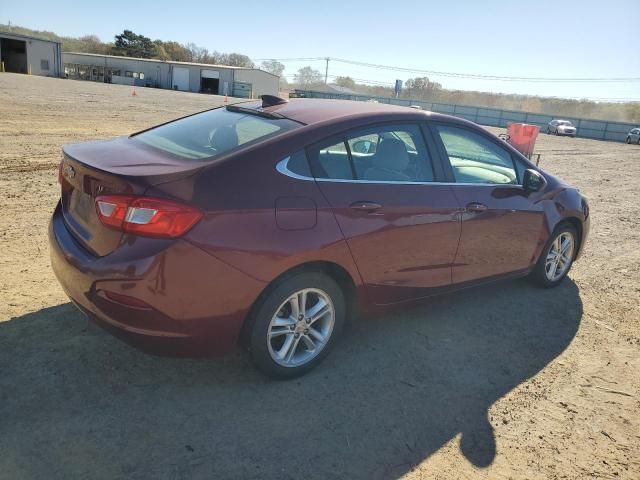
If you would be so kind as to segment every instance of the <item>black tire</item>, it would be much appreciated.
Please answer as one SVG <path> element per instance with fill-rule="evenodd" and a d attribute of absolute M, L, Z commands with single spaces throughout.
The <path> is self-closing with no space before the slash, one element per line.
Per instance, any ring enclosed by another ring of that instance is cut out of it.
<path fill-rule="evenodd" d="M 556 228 L 550 237 L 537 262 L 529 277 L 535 284 L 545 288 L 551 288 L 559 285 L 571 269 L 577 251 L 579 239 L 575 228 L 569 223 L 560 223 Z M 573 238 L 573 247 L 569 265 L 559 278 L 552 280 L 547 276 L 546 267 L 546 260 L 553 243 L 557 237 L 564 233 L 570 233 Z"/>
<path fill-rule="evenodd" d="M 629 136 L 626 138 L 626 143 L 629 144 L 631 144 L 631 140 Z M 640 138 L 639 141 L 640 143 Z"/>
<path fill-rule="evenodd" d="M 549 134 L 551 133 L 549 128 L 547 127 L 546 133 Z"/>
<path fill-rule="evenodd" d="M 345 323 L 346 311 L 345 296 L 339 285 L 331 278 L 325 274 L 314 272 L 301 272 L 285 278 L 272 285 L 253 310 L 248 329 L 248 347 L 251 358 L 256 368 L 267 376 L 279 379 L 288 379 L 300 376 L 308 372 L 319 364 L 327 356 L 339 337 Z M 321 290 L 330 298 L 334 308 L 334 324 L 328 339 L 317 355 L 304 364 L 297 366 L 282 366 L 272 357 L 267 339 L 271 320 L 283 303 L 296 292 L 308 288 Z"/>

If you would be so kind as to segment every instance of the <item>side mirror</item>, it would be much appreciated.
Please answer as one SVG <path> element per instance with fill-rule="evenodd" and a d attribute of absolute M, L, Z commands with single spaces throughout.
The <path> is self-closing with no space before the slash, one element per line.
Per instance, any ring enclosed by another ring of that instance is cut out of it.
<path fill-rule="evenodd" d="M 526 192 L 536 192 L 540 191 L 544 188 L 546 184 L 546 180 L 540 173 L 535 170 L 531 169 L 526 169 L 524 173 L 523 180 L 523 186 Z"/>
<path fill-rule="evenodd" d="M 362 140 L 355 142 L 355 143 L 352 147 L 353 151 L 357 153 L 364 153 L 362 154 L 374 153 L 374 143 L 368 140 Z"/>

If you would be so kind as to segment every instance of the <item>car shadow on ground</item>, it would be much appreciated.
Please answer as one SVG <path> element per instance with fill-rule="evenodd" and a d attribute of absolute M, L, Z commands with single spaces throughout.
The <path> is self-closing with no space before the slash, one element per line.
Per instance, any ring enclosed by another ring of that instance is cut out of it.
<path fill-rule="evenodd" d="M 325 363 L 305 377 L 287 382 L 270 381 L 256 372 L 242 352 L 215 360 L 187 360 L 153 357 L 132 349 L 91 324 L 69 304 L 51 307 L 0 324 L 0 470 L 12 478 L 398 478 L 461 432 L 460 451 L 467 460 L 480 467 L 488 466 L 499 453 L 487 409 L 506 393 L 541 370 L 571 344 L 583 314 L 577 286 L 569 279 L 554 290 L 537 289 L 525 281 L 500 283 L 439 298 L 410 311 L 354 322 Z"/>

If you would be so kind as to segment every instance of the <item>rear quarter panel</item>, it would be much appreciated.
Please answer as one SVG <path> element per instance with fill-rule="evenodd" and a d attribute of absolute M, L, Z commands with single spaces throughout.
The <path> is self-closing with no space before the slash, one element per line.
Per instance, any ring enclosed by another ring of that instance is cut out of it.
<path fill-rule="evenodd" d="M 359 303 L 363 305 L 364 292 L 359 274 L 330 207 L 314 181 L 296 179 L 283 175 L 276 170 L 276 163 L 301 148 L 304 142 L 272 142 L 260 149 L 252 149 L 217 162 L 190 179 L 154 187 L 148 194 L 160 194 L 180 198 L 196 205 L 205 212 L 204 219 L 184 238 L 209 254 L 256 280 L 267 284 L 291 268 L 310 262 L 324 261 L 337 264 L 347 271 L 356 285 Z M 240 283 L 236 288 L 244 288 Z"/>

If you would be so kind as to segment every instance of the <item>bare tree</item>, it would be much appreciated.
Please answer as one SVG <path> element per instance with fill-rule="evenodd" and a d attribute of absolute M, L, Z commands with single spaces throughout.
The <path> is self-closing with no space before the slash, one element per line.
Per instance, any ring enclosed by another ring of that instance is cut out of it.
<path fill-rule="evenodd" d="M 347 88 L 352 89 L 356 88 L 356 83 L 351 77 L 347 76 L 340 76 L 336 78 L 335 83 L 336 85 Z"/>
<path fill-rule="evenodd" d="M 270 60 L 266 60 L 261 63 L 260 68 L 268 72 L 281 77 L 283 72 L 285 69 L 285 65 L 278 61 L 274 59 Z"/>
<path fill-rule="evenodd" d="M 307 88 L 312 85 L 319 84 L 321 83 L 323 78 L 322 74 L 319 71 L 312 69 L 309 65 L 298 70 L 297 74 L 294 75 L 295 82 L 303 88 Z"/>

